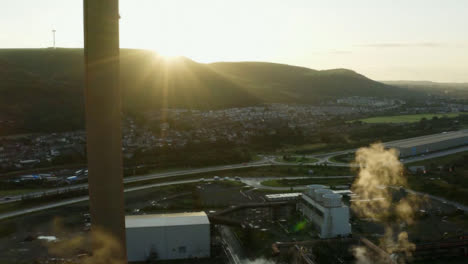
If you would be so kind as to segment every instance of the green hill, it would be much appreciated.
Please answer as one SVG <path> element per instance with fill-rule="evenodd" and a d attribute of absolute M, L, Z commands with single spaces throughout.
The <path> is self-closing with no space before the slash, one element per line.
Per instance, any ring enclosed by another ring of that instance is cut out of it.
<path fill-rule="evenodd" d="M 401 96 L 407 94 L 408 90 L 376 82 L 352 71 L 343 69 L 319 71 L 306 68 L 280 64 L 257 62 L 222 63 L 202 64 L 183 57 L 167 60 L 150 51 L 122 49 L 121 54 L 121 80 L 123 105 L 126 112 L 138 112 L 166 107 L 201 109 L 209 109 L 246 106 L 270 102 L 297 103 L 314 103 L 327 98 L 357 95 L 366 96 Z M 83 77 L 84 69 L 83 49 L 0 49 L 0 121 L 9 125 L 4 125 L 1 134 L 23 132 L 68 130 L 83 127 L 84 100 L 83 93 Z"/>
<path fill-rule="evenodd" d="M 280 64 L 257 62 L 240 62 L 236 63 L 214 63 L 209 65 L 221 74 L 248 88 L 254 95 L 266 101 L 275 102 L 312 103 L 320 101 L 326 98 L 353 96 L 402 96 L 407 94 L 407 90 L 386 85 L 369 79 L 353 71 L 345 69 L 336 69 L 319 71 L 301 67 Z"/>
<path fill-rule="evenodd" d="M 454 99 L 468 100 L 468 83 L 442 83 L 427 81 L 383 81 L 383 83 L 390 85 L 407 89 L 411 91 L 416 91 L 420 93 L 425 94 L 432 96 L 436 96 Z"/>

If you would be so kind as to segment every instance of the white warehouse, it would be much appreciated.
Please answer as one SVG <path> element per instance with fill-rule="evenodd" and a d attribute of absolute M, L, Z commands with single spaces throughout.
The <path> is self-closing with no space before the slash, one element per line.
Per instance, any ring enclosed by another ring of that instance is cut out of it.
<path fill-rule="evenodd" d="M 210 257 L 210 222 L 205 212 L 196 212 L 194 213 L 178 213 L 174 214 L 142 215 L 126 216 L 126 230 L 127 252 L 129 262 L 142 261 L 147 261 L 150 257 L 162 260 L 198 258 L 203 258 Z"/>
<path fill-rule="evenodd" d="M 351 226 L 349 222 L 349 207 L 344 205 L 342 202 L 342 195 L 335 193 L 326 186 L 320 185 L 309 185 L 307 190 L 301 195 L 301 199 L 297 204 L 297 209 L 318 228 L 320 237 L 323 238 L 343 237 L 351 234 Z"/>

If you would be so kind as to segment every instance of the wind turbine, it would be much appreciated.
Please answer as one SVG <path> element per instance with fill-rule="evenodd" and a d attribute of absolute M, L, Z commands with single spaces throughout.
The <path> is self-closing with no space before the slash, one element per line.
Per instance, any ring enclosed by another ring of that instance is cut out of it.
<path fill-rule="evenodd" d="M 53 36 L 53 46 L 54 50 L 56 47 L 56 41 L 55 37 L 56 31 L 55 29 L 52 30 Z"/>

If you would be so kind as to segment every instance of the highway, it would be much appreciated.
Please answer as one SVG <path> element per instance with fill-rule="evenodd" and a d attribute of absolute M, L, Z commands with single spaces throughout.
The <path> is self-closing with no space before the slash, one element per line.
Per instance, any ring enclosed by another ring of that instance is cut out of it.
<path fill-rule="evenodd" d="M 273 165 L 280 166 L 297 166 L 297 163 L 283 162 L 277 161 L 278 156 L 262 156 L 262 160 L 238 164 L 215 166 L 200 168 L 189 169 L 167 172 L 155 173 L 138 176 L 124 177 L 124 183 L 140 182 L 149 180 L 196 174 L 203 173 L 228 170 L 246 168 L 269 166 Z M 53 194 L 59 192 L 63 192 L 85 188 L 89 188 L 87 183 L 72 185 L 34 192 L 25 193 L 21 195 L 8 196 L 8 200 L 4 197 L 0 197 L 0 204 L 20 201 L 23 195 L 26 195 L 30 197 L 39 197 L 45 194 Z M 318 161 L 311 163 L 302 163 L 302 165 L 314 165 L 327 164 L 327 166 L 336 166 L 341 167 L 358 166 L 353 164 L 334 162 L 330 160 L 332 157 L 356 151 L 356 149 L 347 150 L 315 155 L 308 155 L 307 157 L 317 159 Z M 465 151 L 468 151 L 468 146 L 462 146 L 464 147 L 457 148 L 431 153 L 425 155 L 407 158 L 400 160 L 405 164 L 449 155 Z"/>
<path fill-rule="evenodd" d="M 32 207 L 30 208 L 13 211 L 6 213 L 0 214 L 0 220 L 8 218 L 41 211 L 54 208 L 86 201 L 89 200 L 89 196 L 83 196 L 76 198 L 70 199 L 58 202 L 55 202 L 44 205 Z M 190 183 L 199 182 L 198 178 L 197 180 L 187 180 L 167 182 L 134 187 L 124 189 L 124 193 L 142 190 L 157 187 L 161 187 L 170 185 L 185 184 Z M 207 180 L 210 181 L 212 180 Z"/>
<path fill-rule="evenodd" d="M 227 170 L 258 167 L 275 165 L 282 166 L 297 166 L 297 163 L 280 162 L 276 161 L 277 156 L 263 156 L 261 160 L 246 163 L 198 168 L 167 172 L 156 173 L 145 175 L 128 177 L 124 178 L 124 183 L 140 182 L 145 181 L 187 175 Z M 88 200 L 88 196 L 84 196 L 26 209 L 0 214 L 0 220 L 5 218 L 12 217 L 28 213 L 35 212 Z M 309 163 L 304 163 L 301 165 L 315 165 L 326 164 L 329 166 L 350 166 L 350 164 L 343 163 L 331 162 L 329 159 L 335 156 L 353 152 L 355 149 L 322 154 L 313 155 L 307 156 L 318 160 L 317 162 Z M 468 146 L 456 148 L 414 157 L 402 159 L 402 163 L 409 163 L 450 155 L 465 151 L 468 151 Z M 63 192 L 80 189 L 88 187 L 87 183 L 54 188 L 43 191 L 26 193 L 25 195 L 34 197 L 35 196 L 39 197 L 45 194 L 51 194 L 59 192 Z M 172 181 L 161 183 L 143 185 L 136 187 L 126 188 L 125 192 L 137 191 L 149 188 L 164 186 L 174 184 L 179 184 L 190 183 L 199 181 L 199 179 L 191 179 L 193 180 Z M 243 182 L 253 187 L 275 190 L 285 190 L 291 188 L 279 187 L 270 187 L 261 185 L 259 179 L 242 179 Z M 461 204 L 438 197 L 426 194 L 433 199 L 448 203 L 465 211 L 468 212 L 468 207 Z M 8 200 L 0 198 L 0 203 L 7 203 L 16 202 L 21 200 L 22 195 L 8 196 Z M 304 188 L 296 185 L 295 190 L 301 190 Z M 410 190 L 407 191 L 423 195 L 425 193 L 420 193 Z M 353 177 L 351 176 L 334 176 L 337 177 Z M 262 178 L 262 181 L 267 180 L 267 178 Z"/>
<path fill-rule="evenodd" d="M 166 178 L 212 172 L 229 170 L 247 168 L 261 167 L 274 165 L 279 166 L 297 166 L 297 163 L 280 162 L 276 161 L 277 156 L 263 156 L 261 160 L 238 164 L 225 165 L 181 170 L 175 171 L 156 173 L 138 176 L 124 177 L 124 184 Z M 54 194 L 58 192 L 64 192 L 86 188 L 89 188 L 87 183 L 82 184 L 76 184 L 72 185 L 33 192 L 30 192 L 19 195 L 8 196 L 8 199 L 0 197 L 0 204 L 20 201 L 25 194 L 29 197 L 39 197 L 45 194 Z M 320 164 L 320 160 L 319 162 L 309 163 L 305 163 L 301 165 L 315 165 Z M 340 163 L 335 166 L 348 166 L 350 165 Z"/>
<path fill-rule="evenodd" d="M 53 202 L 45 205 L 36 206 L 29 208 L 13 211 L 6 213 L 0 214 L 0 220 L 8 218 L 41 211 L 45 210 L 73 204 L 89 200 L 89 196 L 82 196 L 57 202 Z M 124 191 L 125 193 L 143 190 L 158 187 L 173 185 L 193 183 L 201 182 L 201 179 L 191 179 L 189 180 L 172 181 L 161 183 L 157 183 L 125 188 Z M 259 182 L 272 179 L 282 179 L 280 178 L 267 177 L 265 178 L 244 178 L 240 180 L 245 183 L 246 181 L 247 185 L 263 186 Z M 309 178 L 311 177 L 283 177 L 283 179 L 296 179 Z M 211 178 L 209 179 L 204 179 L 203 182 L 211 182 L 215 181 Z M 318 176 L 314 178 L 326 178 L 330 176 Z M 334 176 L 337 177 L 353 177 L 351 176 Z M 274 188 L 276 187 L 270 187 L 264 186 L 267 189 Z M 289 189 L 288 187 L 283 189 Z"/>
<path fill-rule="evenodd" d="M 146 181 L 156 179 L 168 178 L 172 177 L 196 174 L 203 173 L 236 169 L 245 168 L 259 167 L 264 166 L 268 166 L 272 164 L 268 158 L 264 158 L 261 160 L 247 163 L 227 165 L 190 169 L 175 171 L 168 172 L 154 173 L 146 175 L 126 177 L 124 179 L 124 184 L 129 183 Z M 35 192 L 30 192 L 20 195 L 8 196 L 9 199 L 6 200 L 1 198 L 0 204 L 3 203 L 9 203 L 19 201 L 21 200 L 22 196 L 26 195 L 29 197 L 39 197 L 45 194 L 54 194 L 58 192 L 65 192 L 73 190 L 78 190 L 84 188 L 88 188 L 87 182 L 82 184 L 77 184 L 61 187 L 48 189 Z M 290 165 L 295 165 L 293 164 L 287 164 Z"/>

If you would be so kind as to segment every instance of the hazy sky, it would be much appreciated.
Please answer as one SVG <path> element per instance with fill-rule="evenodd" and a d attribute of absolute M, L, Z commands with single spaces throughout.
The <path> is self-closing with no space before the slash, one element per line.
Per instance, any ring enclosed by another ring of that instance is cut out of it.
<path fill-rule="evenodd" d="M 121 47 L 152 49 L 164 55 L 183 55 L 200 62 L 227 61 L 266 61 L 305 66 L 316 69 L 350 68 L 376 80 L 425 80 L 455 82 L 468 82 L 468 0 L 245 0 L 120 0 L 121 26 Z M 51 46 L 53 29 L 57 29 L 57 45 L 61 47 L 83 47 L 82 0 L 0 0 L 0 48 L 30 48 Z"/>

